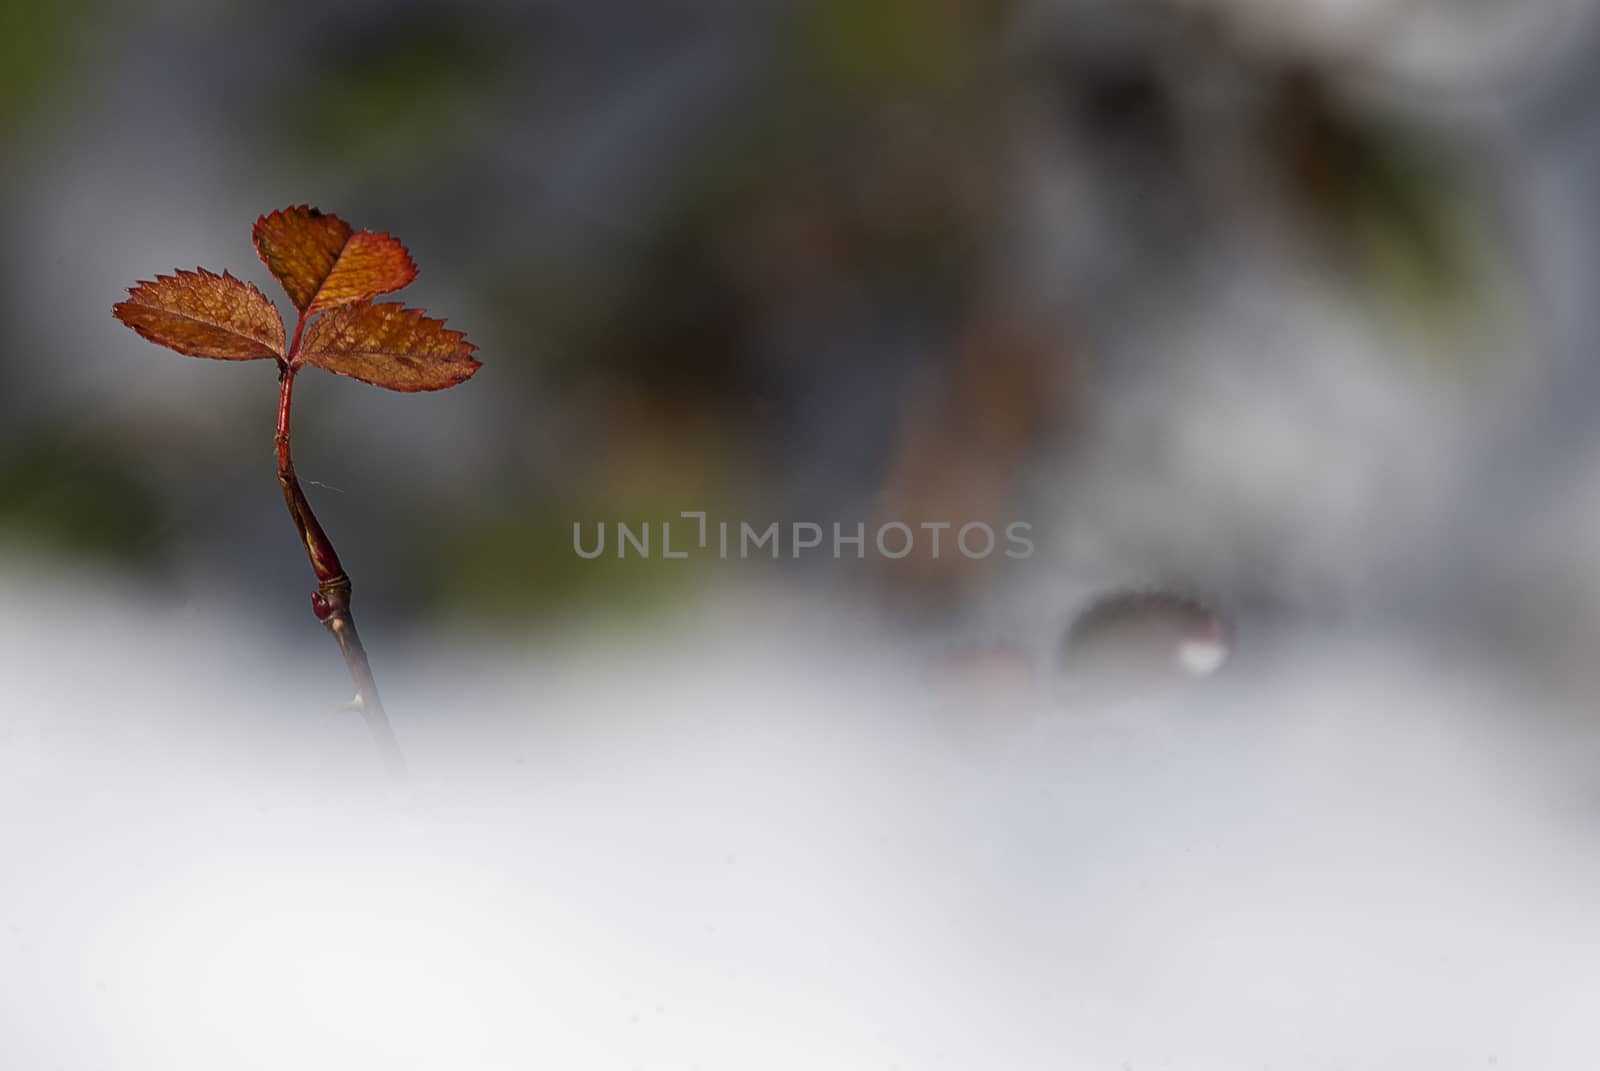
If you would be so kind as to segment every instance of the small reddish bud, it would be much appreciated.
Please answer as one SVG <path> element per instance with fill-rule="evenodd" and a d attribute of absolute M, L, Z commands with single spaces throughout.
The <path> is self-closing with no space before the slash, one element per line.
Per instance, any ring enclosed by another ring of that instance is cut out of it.
<path fill-rule="evenodd" d="M 319 621 L 326 621 L 332 613 L 332 606 L 320 591 L 316 591 L 311 594 L 311 601 L 313 612 Z"/>

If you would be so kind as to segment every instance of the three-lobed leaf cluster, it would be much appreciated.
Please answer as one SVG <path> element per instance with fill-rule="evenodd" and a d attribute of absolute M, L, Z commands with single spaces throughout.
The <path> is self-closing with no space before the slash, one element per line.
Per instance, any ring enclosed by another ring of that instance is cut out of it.
<path fill-rule="evenodd" d="M 262 260 L 281 284 L 299 314 L 295 331 L 287 343 L 284 323 L 275 305 L 255 287 L 226 273 L 217 275 L 202 268 L 141 282 L 113 310 L 118 319 L 148 340 L 191 356 L 228 360 L 275 359 L 291 372 L 307 364 L 400 392 L 446 389 L 470 377 L 480 367 L 464 334 L 399 303 L 374 303 L 373 298 L 405 287 L 416 277 L 416 267 L 404 245 L 386 233 L 356 231 L 336 216 L 302 205 L 263 215 L 253 227 L 253 241 Z"/>

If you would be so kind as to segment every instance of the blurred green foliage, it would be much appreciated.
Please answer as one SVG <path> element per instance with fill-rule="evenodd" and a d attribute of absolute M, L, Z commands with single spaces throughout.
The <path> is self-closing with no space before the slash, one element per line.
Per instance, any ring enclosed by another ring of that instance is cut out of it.
<path fill-rule="evenodd" d="M 1462 315 L 1482 299 L 1487 281 L 1483 276 L 1489 239 L 1479 217 L 1484 213 L 1483 192 L 1475 186 L 1467 156 L 1424 130 L 1357 114 L 1307 71 L 1286 78 L 1275 100 L 1277 130 L 1285 165 L 1316 231 L 1348 258 L 1347 266 L 1365 286 L 1435 335 L 1441 352 L 1462 352 L 1449 334 L 1463 325 Z"/>
<path fill-rule="evenodd" d="M 48 432 L 38 436 L 15 438 L 0 456 L 0 535 L 14 550 L 30 556 L 58 556 L 147 571 L 162 567 L 168 547 L 164 539 L 166 516 L 159 491 L 152 486 L 139 457 L 101 443 L 69 440 Z"/>
<path fill-rule="evenodd" d="M 81 25 L 93 11 L 90 5 L 80 0 L 44 3 L 9 0 L 0 4 L 0 128 L 11 128 L 38 117 L 80 74 Z"/>
<path fill-rule="evenodd" d="M 338 24 L 326 34 L 305 41 L 277 95 L 261 100 L 260 127 L 273 130 L 291 159 L 337 160 L 366 172 L 393 167 L 408 181 L 443 165 L 452 150 L 477 135 L 472 123 L 513 69 L 537 61 L 535 39 L 501 36 L 446 8 L 410 7 L 388 12 L 380 19 Z"/>

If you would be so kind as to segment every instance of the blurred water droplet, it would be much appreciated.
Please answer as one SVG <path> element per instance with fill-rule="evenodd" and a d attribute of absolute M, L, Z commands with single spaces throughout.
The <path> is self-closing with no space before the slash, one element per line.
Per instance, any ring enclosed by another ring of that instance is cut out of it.
<path fill-rule="evenodd" d="M 1212 675 L 1224 664 L 1231 650 L 1230 628 L 1220 612 L 1191 597 L 1160 591 L 1135 591 L 1112 594 L 1093 603 L 1076 618 L 1066 633 L 1061 650 L 1061 670 L 1073 679 L 1127 687 L 1159 686 Z"/>

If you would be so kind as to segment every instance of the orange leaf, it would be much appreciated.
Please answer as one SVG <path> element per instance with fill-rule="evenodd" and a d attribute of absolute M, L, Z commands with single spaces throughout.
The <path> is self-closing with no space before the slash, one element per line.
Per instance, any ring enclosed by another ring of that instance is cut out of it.
<path fill-rule="evenodd" d="M 416 277 L 416 267 L 404 245 L 387 233 L 357 232 L 337 216 L 303 205 L 279 210 L 258 219 L 252 233 L 260 257 L 284 287 L 296 308 L 306 315 L 371 298 L 406 286 Z"/>
<path fill-rule="evenodd" d="M 113 306 L 114 316 L 148 340 L 191 356 L 230 360 L 246 360 L 281 357 L 285 351 L 285 329 L 276 307 L 256 288 L 224 272 L 220 277 L 202 268 L 194 272 L 178 270 L 174 276 L 158 276 L 154 282 L 144 281 L 129 291 L 130 299 Z"/>
<path fill-rule="evenodd" d="M 471 356 L 477 347 L 466 341 L 464 333 L 445 328 L 444 321 L 426 317 L 421 309 L 407 309 L 398 303 L 372 304 L 366 303 L 335 308 L 309 325 L 295 364 L 305 363 L 393 390 L 406 392 L 445 389 L 470 378 L 481 364 Z"/>

